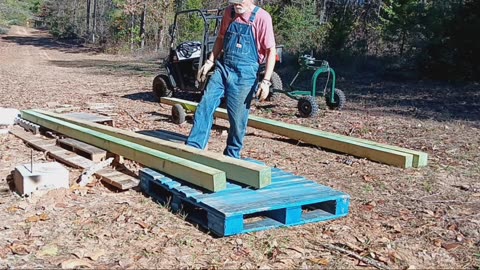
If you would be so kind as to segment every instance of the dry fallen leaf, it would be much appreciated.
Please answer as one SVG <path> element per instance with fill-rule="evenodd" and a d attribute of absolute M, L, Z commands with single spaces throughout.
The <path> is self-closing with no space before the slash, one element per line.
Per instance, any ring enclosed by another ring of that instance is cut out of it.
<path fill-rule="evenodd" d="M 7 247 L 0 247 L 0 259 L 4 259 L 8 256 L 7 255 L 11 253 L 11 249 Z"/>
<path fill-rule="evenodd" d="M 329 260 L 324 258 L 309 258 L 309 261 L 313 262 L 312 263 L 320 265 L 325 266 L 329 265 Z"/>
<path fill-rule="evenodd" d="M 21 208 L 17 206 L 12 206 L 8 208 L 7 207 L 6 211 L 12 214 L 16 213 L 18 210 L 21 210 Z"/>
<path fill-rule="evenodd" d="M 135 221 L 136 224 L 141 225 L 139 226 L 143 229 L 147 228 L 147 230 L 150 226 L 144 222 L 140 221 Z"/>
<path fill-rule="evenodd" d="M 58 247 L 54 245 L 48 245 L 44 247 L 43 247 L 40 251 L 36 253 L 36 257 L 40 257 L 39 258 L 47 256 L 56 256 L 58 253 Z"/>
<path fill-rule="evenodd" d="M 44 221 L 49 220 L 49 216 L 45 213 L 42 213 L 42 214 L 29 217 L 25 220 L 25 222 L 30 223 L 32 223 L 40 221 Z"/>
<path fill-rule="evenodd" d="M 440 239 L 437 239 L 433 240 L 433 242 L 434 246 L 439 247 L 443 246 L 442 245 L 442 241 Z"/>
<path fill-rule="evenodd" d="M 37 215 L 29 217 L 25 220 L 25 222 L 30 223 L 32 223 L 40 221 L 40 220 L 39 216 L 35 216 Z"/>
<path fill-rule="evenodd" d="M 10 251 L 11 250 L 13 254 L 20 255 L 26 255 L 30 253 L 30 251 L 26 245 L 21 244 L 17 244 L 13 243 L 10 247 Z"/>
<path fill-rule="evenodd" d="M 105 250 L 101 249 L 96 249 L 90 252 L 87 252 L 85 255 L 85 257 L 91 259 L 92 261 L 96 261 L 102 256 L 106 254 Z"/>
<path fill-rule="evenodd" d="M 61 263 L 61 267 L 62 269 L 66 269 L 83 268 L 87 268 L 92 269 L 93 267 L 90 263 L 82 259 L 70 259 Z"/>
<path fill-rule="evenodd" d="M 50 219 L 48 215 L 45 213 L 43 213 L 39 215 L 39 220 L 41 221 L 45 221 Z"/>
<path fill-rule="evenodd" d="M 442 245 L 442 246 L 444 249 L 448 251 L 453 250 L 459 247 L 460 246 L 462 245 L 458 243 L 445 243 L 443 244 Z"/>
<path fill-rule="evenodd" d="M 362 176 L 364 181 L 367 182 L 374 182 L 374 177 L 373 177 L 369 175 L 364 175 Z"/>

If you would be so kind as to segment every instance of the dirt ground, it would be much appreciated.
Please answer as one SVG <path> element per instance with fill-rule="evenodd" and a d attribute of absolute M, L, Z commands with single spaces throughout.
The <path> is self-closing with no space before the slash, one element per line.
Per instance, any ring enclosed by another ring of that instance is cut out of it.
<path fill-rule="evenodd" d="M 429 156 L 429 167 L 416 169 L 402 169 L 328 151 L 253 128 L 248 130 L 243 155 L 321 183 L 352 196 L 349 216 L 338 220 L 222 238 L 215 237 L 186 220 L 183 215 L 170 213 L 168 208 L 157 204 L 139 190 L 117 192 L 99 183 L 85 189 L 54 190 L 23 199 L 11 190 L 12 172 L 15 166 L 30 162 L 31 149 L 13 135 L 0 135 L 0 268 L 236 268 L 343 268 L 374 268 L 373 264 L 365 263 L 345 253 L 336 251 L 324 244 L 335 245 L 391 269 L 460 268 L 478 269 L 480 265 L 480 88 L 478 84 L 453 84 L 425 81 L 389 81 L 367 76 L 347 78 L 341 75 L 336 84 L 347 94 L 347 107 L 341 111 L 322 110 L 318 117 L 306 119 L 298 117 L 295 101 L 284 96 L 274 103 L 261 103 L 253 108 L 252 114 L 282 121 L 427 152 Z M 87 48 L 56 42 L 43 32 L 14 26 L 8 35 L 0 36 L 0 107 L 21 109 L 38 108 L 78 107 L 77 111 L 89 112 L 87 103 L 111 103 L 115 105 L 113 118 L 117 127 L 129 130 L 165 130 L 187 135 L 191 127 L 191 120 L 179 126 L 170 121 L 170 106 L 160 105 L 151 92 L 152 79 L 159 68 L 158 58 L 130 58 L 95 53 Z M 208 149 L 220 153 L 225 145 L 225 121 L 217 120 Z M 41 152 L 33 151 L 34 163 L 50 160 Z M 72 183 L 83 171 L 69 168 Z M 127 161 L 125 165 L 135 172 L 140 166 Z"/>

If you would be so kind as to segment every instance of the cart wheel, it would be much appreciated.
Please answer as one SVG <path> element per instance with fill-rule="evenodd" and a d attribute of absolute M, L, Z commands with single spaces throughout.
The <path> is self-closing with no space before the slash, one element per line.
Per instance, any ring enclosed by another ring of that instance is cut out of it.
<path fill-rule="evenodd" d="M 313 117 L 317 115 L 319 110 L 318 104 L 317 103 L 315 97 L 311 96 L 304 96 L 299 99 L 298 104 L 297 106 L 301 116 L 304 117 Z"/>
<path fill-rule="evenodd" d="M 336 110 L 341 110 L 345 105 L 346 101 L 346 97 L 343 91 L 339 89 L 335 89 L 334 97 L 334 101 L 332 104 L 331 99 L 331 90 L 327 91 L 325 95 L 326 101 L 326 105 L 327 105 L 329 109 Z"/>
<path fill-rule="evenodd" d="M 271 78 L 271 80 L 272 84 L 270 88 L 271 90 L 266 100 L 269 101 L 274 101 L 279 97 L 279 93 L 277 92 L 273 92 L 273 88 L 274 89 L 278 91 L 283 91 L 283 83 L 280 76 L 275 72 L 273 72 Z"/>
<path fill-rule="evenodd" d="M 153 91 L 158 98 L 165 97 L 171 97 L 173 93 L 172 89 L 169 88 L 164 78 L 162 77 L 165 75 L 158 75 L 154 78 L 153 83 Z"/>
<path fill-rule="evenodd" d="M 176 124 L 183 124 L 181 123 L 185 122 L 186 114 L 185 109 L 179 104 L 175 104 L 172 108 L 172 113 L 171 111 L 172 117 L 172 121 Z"/>

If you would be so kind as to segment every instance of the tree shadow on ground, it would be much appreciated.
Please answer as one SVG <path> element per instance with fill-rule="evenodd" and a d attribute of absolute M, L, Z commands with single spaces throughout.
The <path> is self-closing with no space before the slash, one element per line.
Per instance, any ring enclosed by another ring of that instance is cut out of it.
<path fill-rule="evenodd" d="M 347 107 L 373 114 L 383 115 L 387 114 L 398 115 L 420 119 L 430 119 L 441 121 L 461 120 L 475 122 L 474 125 L 480 125 L 480 88 L 477 82 L 454 83 L 443 81 L 435 81 L 421 80 L 419 71 L 389 68 L 387 59 L 369 59 L 365 64 L 351 70 L 341 65 L 332 64 L 337 74 L 336 87 L 343 90 L 347 98 Z M 288 89 L 288 84 L 298 70 L 295 57 L 276 67 L 284 83 L 284 89 Z M 325 85 L 325 75 L 316 83 L 322 90 Z M 309 87 L 310 79 L 305 77 L 304 83 Z"/>
<path fill-rule="evenodd" d="M 144 101 L 157 103 L 159 102 L 158 99 L 153 92 L 149 91 L 151 92 L 146 91 L 148 92 L 139 92 L 131 94 L 127 94 L 120 97 L 125 98 L 132 100 L 139 101 Z"/>
<path fill-rule="evenodd" d="M 125 76 L 137 75 L 144 76 L 149 76 L 154 74 L 158 72 L 160 68 L 159 64 L 154 61 L 147 62 L 118 60 L 83 59 L 85 60 L 62 61 L 60 60 L 52 60 L 48 62 L 54 65 L 59 67 L 68 68 L 83 68 L 90 69 L 92 74 L 104 75 Z"/>
<path fill-rule="evenodd" d="M 159 59 L 162 57 L 157 57 L 149 60 L 136 61 L 118 60 L 108 60 L 92 59 L 65 61 L 59 60 L 50 60 L 49 63 L 55 66 L 67 68 L 92 68 L 91 72 L 94 74 L 98 74 L 122 76 L 131 75 L 152 75 L 158 73 L 160 69 Z M 77 40 L 57 40 L 53 38 L 45 32 L 39 31 L 33 31 L 33 35 L 29 36 L 13 36 L 15 35 L 1 37 L 1 40 L 6 42 L 13 43 L 23 46 L 33 46 L 45 49 L 58 51 L 66 53 L 79 54 L 97 54 L 101 53 L 100 48 L 84 46 L 83 43 Z"/>
<path fill-rule="evenodd" d="M 381 78 L 371 80 L 359 79 L 348 81 L 348 79 L 343 83 L 348 101 L 360 106 L 359 110 L 365 110 L 372 114 L 394 114 L 421 119 L 431 119 L 439 121 L 461 120 L 475 122 L 480 122 L 480 88 L 476 83 L 462 84 L 455 84 L 444 82 L 420 81 L 405 81 L 399 82 L 383 80 Z"/>
<path fill-rule="evenodd" d="M 32 46 L 39 47 L 45 49 L 55 50 L 67 53 L 90 53 L 95 54 L 100 52 L 99 48 L 89 47 L 84 46 L 82 40 L 56 40 L 46 32 L 37 30 L 32 32 L 32 35 L 24 36 L 8 35 L 1 37 L 2 41 L 11 43 L 15 43 L 22 46 Z"/>

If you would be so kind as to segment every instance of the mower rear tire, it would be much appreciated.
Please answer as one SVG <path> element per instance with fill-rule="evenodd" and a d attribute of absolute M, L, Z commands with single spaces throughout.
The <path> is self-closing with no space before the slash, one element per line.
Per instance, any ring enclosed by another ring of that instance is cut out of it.
<path fill-rule="evenodd" d="M 332 103 L 331 99 L 332 93 L 331 95 L 331 90 L 327 91 L 325 95 L 326 103 L 327 107 L 332 110 L 341 110 L 345 105 L 346 101 L 346 97 L 343 91 L 339 89 L 335 89 L 334 98 L 334 102 Z"/>
<path fill-rule="evenodd" d="M 301 116 L 306 118 L 310 117 L 314 117 L 318 115 L 319 109 L 319 107 L 314 96 L 302 96 L 298 101 L 297 107 Z"/>
<path fill-rule="evenodd" d="M 186 116 L 186 112 L 184 108 L 179 104 L 175 104 L 172 108 L 171 117 L 172 115 L 172 122 L 176 124 L 182 124 L 184 121 L 185 123 Z"/>
<path fill-rule="evenodd" d="M 153 83 L 153 88 L 152 86 L 153 91 L 158 98 L 165 97 L 171 97 L 173 94 L 173 90 L 170 88 L 165 80 L 164 75 L 158 75 L 154 78 Z"/>
<path fill-rule="evenodd" d="M 275 91 L 283 91 L 283 83 L 280 76 L 275 72 L 273 72 L 271 76 L 271 82 L 272 84 L 270 88 L 270 92 L 266 100 L 269 101 L 274 101 L 279 97 L 279 93 Z"/>

